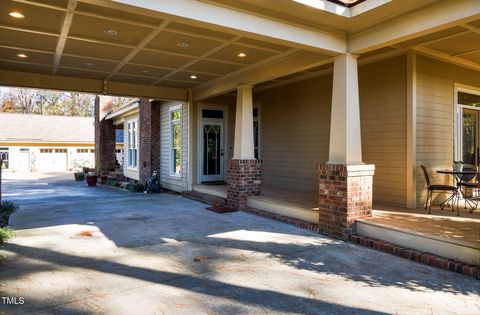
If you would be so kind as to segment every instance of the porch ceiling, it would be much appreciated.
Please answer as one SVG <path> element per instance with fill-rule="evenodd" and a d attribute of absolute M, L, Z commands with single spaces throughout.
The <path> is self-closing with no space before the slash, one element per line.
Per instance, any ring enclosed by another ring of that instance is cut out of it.
<path fill-rule="evenodd" d="M 107 1 L 75 0 L 1 0 L 0 5 L 0 70 L 48 75 L 50 82 L 56 82 L 54 78 L 70 77 L 88 79 L 89 87 L 83 89 L 81 79 L 72 89 L 85 90 L 103 89 L 111 83 L 123 83 L 124 94 L 135 95 L 133 84 L 145 86 L 141 93 L 148 93 L 152 87 L 193 88 L 222 81 L 225 77 L 250 71 L 266 64 L 283 63 L 287 60 L 302 58 L 307 55 L 309 62 L 306 67 L 330 58 L 334 53 L 305 51 L 287 44 L 260 40 L 223 29 L 216 30 L 200 27 L 188 20 L 175 18 L 164 14 L 133 9 L 129 6 L 117 4 Z M 14 80 L 6 71 L 0 80 L 0 84 L 24 86 L 25 82 Z M 10 17 L 9 12 L 20 12 L 25 18 Z M 37 87 L 56 88 L 50 83 L 48 87 L 39 82 Z M 116 92 L 122 95 L 122 89 L 117 88 Z M 246 54 L 241 58 L 240 53 Z"/>

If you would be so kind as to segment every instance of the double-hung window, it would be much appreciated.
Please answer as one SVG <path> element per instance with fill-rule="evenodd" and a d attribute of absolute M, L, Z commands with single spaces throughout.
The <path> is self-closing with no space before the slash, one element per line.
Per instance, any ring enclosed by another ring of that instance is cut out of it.
<path fill-rule="evenodd" d="M 181 109 L 180 105 L 171 108 L 169 113 L 170 123 L 170 176 L 180 176 L 181 172 L 181 157 L 182 135 L 182 131 L 181 116 L 182 118 Z"/>
<path fill-rule="evenodd" d="M 138 166 L 138 121 L 136 120 L 132 120 L 127 122 L 127 130 L 128 136 L 127 141 L 128 141 L 127 145 L 128 151 L 127 150 L 128 158 L 128 167 L 131 168 L 137 168 Z"/>

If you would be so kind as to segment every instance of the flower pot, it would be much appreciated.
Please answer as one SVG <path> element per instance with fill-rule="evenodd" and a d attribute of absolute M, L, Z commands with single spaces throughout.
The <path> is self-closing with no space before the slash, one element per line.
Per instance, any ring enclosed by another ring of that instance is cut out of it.
<path fill-rule="evenodd" d="M 454 162 L 453 168 L 454 166 L 454 171 L 458 172 L 462 172 L 463 170 L 463 163 L 461 162 Z"/>
<path fill-rule="evenodd" d="M 88 176 L 86 177 L 88 186 L 96 186 L 98 177 L 96 176 Z"/>
<path fill-rule="evenodd" d="M 100 178 L 100 183 L 102 184 L 106 184 L 108 179 L 108 176 L 106 175 L 101 175 Z"/>

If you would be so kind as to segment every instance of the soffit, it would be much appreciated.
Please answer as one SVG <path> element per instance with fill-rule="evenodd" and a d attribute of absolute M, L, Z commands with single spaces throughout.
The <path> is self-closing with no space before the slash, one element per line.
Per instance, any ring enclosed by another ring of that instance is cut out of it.
<path fill-rule="evenodd" d="M 288 58 L 292 52 L 302 52 L 302 49 L 276 43 L 271 43 L 239 34 L 233 30 L 204 28 L 197 25 L 191 25 L 191 21 L 179 19 L 171 20 L 169 16 L 134 9 L 125 5 L 111 5 L 108 1 L 74 0 L 1 0 L 0 5 L 0 69 L 68 76 L 155 86 L 191 88 L 217 80 L 233 73 L 250 70 L 260 65 Z M 26 16 L 22 19 L 14 19 L 7 14 L 13 11 L 18 11 Z M 311 53 L 317 61 L 332 57 L 319 53 Z M 108 28 L 116 31 L 117 35 L 109 35 L 104 32 Z M 29 58 L 19 58 L 16 54 L 26 54 Z M 246 57 L 239 57 L 238 53 L 245 53 Z M 189 44 L 182 48 L 182 43 Z M 72 23 L 64 23 L 70 19 Z"/>

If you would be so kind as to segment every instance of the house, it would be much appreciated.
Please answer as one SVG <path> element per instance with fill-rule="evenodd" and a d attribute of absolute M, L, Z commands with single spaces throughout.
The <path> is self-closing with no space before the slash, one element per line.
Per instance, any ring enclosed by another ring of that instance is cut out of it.
<path fill-rule="evenodd" d="M 198 1 L 79 0 L 62 3 L 2 2 L 6 12 L 17 12 L 24 17 L 12 18 L 5 16 L 1 34 L 0 84 L 73 90 L 98 94 L 95 127 L 96 162 L 114 169 L 115 130 L 124 130 L 124 176 L 143 183 L 154 170 L 160 170 L 161 185 L 173 190 L 223 199 L 232 207 L 261 210 L 315 225 L 324 233 L 345 238 L 351 233 L 355 221 L 371 217 L 372 202 L 416 208 L 426 200 L 425 181 L 419 165 L 427 165 L 435 182 L 452 181 L 448 176 L 437 174 L 434 170 L 451 167 L 453 160 L 478 161 L 480 78 L 480 6 L 478 0 L 316 0 L 236 1 L 220 0 Z M 105 110 L 109 94 L 138 97 L 139 101 L 113 112 Z M 40 24 L 29 16 L 50 16 Z"/>
<path fill-rule="evenodd" d="M 3 168 L 13 171 L 24 172 L 59 172 L 70 171 L 84 167 L 94 167 L 94 133 L 93 118 L 23 114 L 5 113 L 0 113 L 0 153 L 3 160 Z"/>

